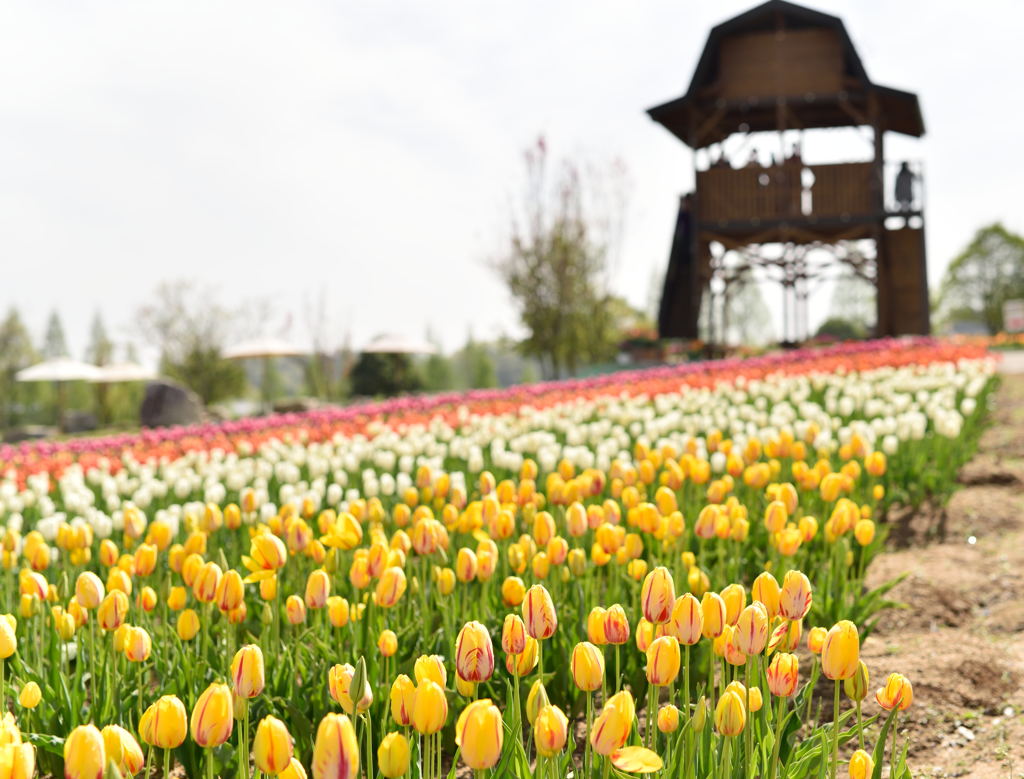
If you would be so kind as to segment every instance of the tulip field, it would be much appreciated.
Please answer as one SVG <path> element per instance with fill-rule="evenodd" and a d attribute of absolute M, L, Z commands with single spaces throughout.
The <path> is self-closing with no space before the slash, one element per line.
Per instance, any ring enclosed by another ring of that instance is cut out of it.
<path fill-rule="evenodd" d="M 947 497 L 984 424 L 996 363 L 982 345 L 913 339 L 860 343 L 758 358 L 697 363 L 498 390 L 407 398 L 372 404 L 111 437 L 0 447 L 0 613 L 0 779 L 188 776 L 301 779 L 484 777 L 849 777 L 911 776 L 898 718 L 914 702 L 913 681 L 897 673 L 878 679 L 860 657 L 860 645 L 887 606 L 889 586 L 866 588 L 865 570 L 887 542 L 886 508 Z"/>

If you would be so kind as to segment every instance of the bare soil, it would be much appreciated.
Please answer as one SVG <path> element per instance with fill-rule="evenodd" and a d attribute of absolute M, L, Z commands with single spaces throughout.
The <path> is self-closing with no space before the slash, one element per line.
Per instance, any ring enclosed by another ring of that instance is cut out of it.
<path fill-rule="evenodd" d="M 897 548 L 876 558 L 868 573 L 868 586 L 877 586 L 905 572 L 909 575 L 890 595 L 907 606 L 883 614 L 877 629 L 864 643 L 863 656 L 872 672 L 872 690 L 881 684 L 887 674 L 896 670 L 911 678 L 915 694 L 914 705 L 900 717 L 900 743 L 910 737 L 910 765 L 916 776 L 957 777 L 1024 777 L 1024 593 L 1024 375 L 1005 375 L 992 409 L 992 424 L 981 439 L 979 452 L 959 473 L 962 486 L 946 507 L 934 507 L 892 517 Z"/>

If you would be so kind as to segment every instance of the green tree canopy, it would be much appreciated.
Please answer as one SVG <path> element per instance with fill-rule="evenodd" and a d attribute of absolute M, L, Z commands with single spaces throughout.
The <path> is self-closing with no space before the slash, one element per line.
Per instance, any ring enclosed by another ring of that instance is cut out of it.
<path fill-rule="evenodd" d="M 551 165 L 543 138 L 525 153 L 526 187 L 521 208 L 513 210 L 508 248 L 493 262 L 494 269 L 509 291 L 527 334 L 521 345 L 525 355 L 537 357 L 550 375 L 574 374 L 580 365 L 606 358 L 610 348 L 613 353 L 618 334 L 608 310 L 607 275 L 609 258 L 616 242 L 624 197 L 620 171 L 613 167 L 606 177 L 585 176 L 580 167 L 567 161 L 557 165 L 553 176 L 548 172 Z"/>
<path fill-rule="evenodd" d="M 978 230 L 969 245 L 951 262 L 943 278 L 936 304 L 938 318 L 946 323 L 967 319 L 982 322 L 991 334 L 1003 330 L 1003 305 L 1007 300 L 1024 298 L 1024 237 L 1007 230 L 1001 223 L 994 223 Z"/>
<path fill-rule="evenodd" d="M 31 337 L 17 310 L 12 307 L 0 325 L 0 428 L 6 428 L 24 421 L 23 406 L 29 396 L 38 386 L 19 384 L 15 377 L 18 371 L 38 361 L 38 355 L 33 345 Z"/>
<path fill-rule="evenodd" d="M 68 356 L 68 349 L 63 325 L 58 311 L 54 310 L 50 315 L 47 323 L 42 350 L 42 355 L 47 359 L 51 359 Z"/>

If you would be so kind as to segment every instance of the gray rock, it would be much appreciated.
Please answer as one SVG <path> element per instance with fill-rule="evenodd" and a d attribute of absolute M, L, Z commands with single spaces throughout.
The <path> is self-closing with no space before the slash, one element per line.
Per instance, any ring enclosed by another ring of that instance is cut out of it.
<path fill-rule="evenodd" d="M 150 382 L 146 388 L 145 394 L 140 409 L 140 424 L 144 427 L 155 427 L 193 424 L 202 421 L 203 409 L 200 399 L 191 391 L 179 385 L 166 381 Z"/>

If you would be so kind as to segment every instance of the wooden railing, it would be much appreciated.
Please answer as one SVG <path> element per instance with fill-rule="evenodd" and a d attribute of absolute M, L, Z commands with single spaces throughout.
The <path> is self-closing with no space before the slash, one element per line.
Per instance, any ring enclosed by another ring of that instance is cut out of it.
<path fill-rule="evenodd" d="M 843 219 L 874 214 L 872 179 L 874 173 L 872 163 L 848 163 L 808 166 L 790 161 L 773 167 L 715 168 L 697 172 L 697 196 L 700 219 L 704 222 L 737 222 L 822 219 Z"/>

